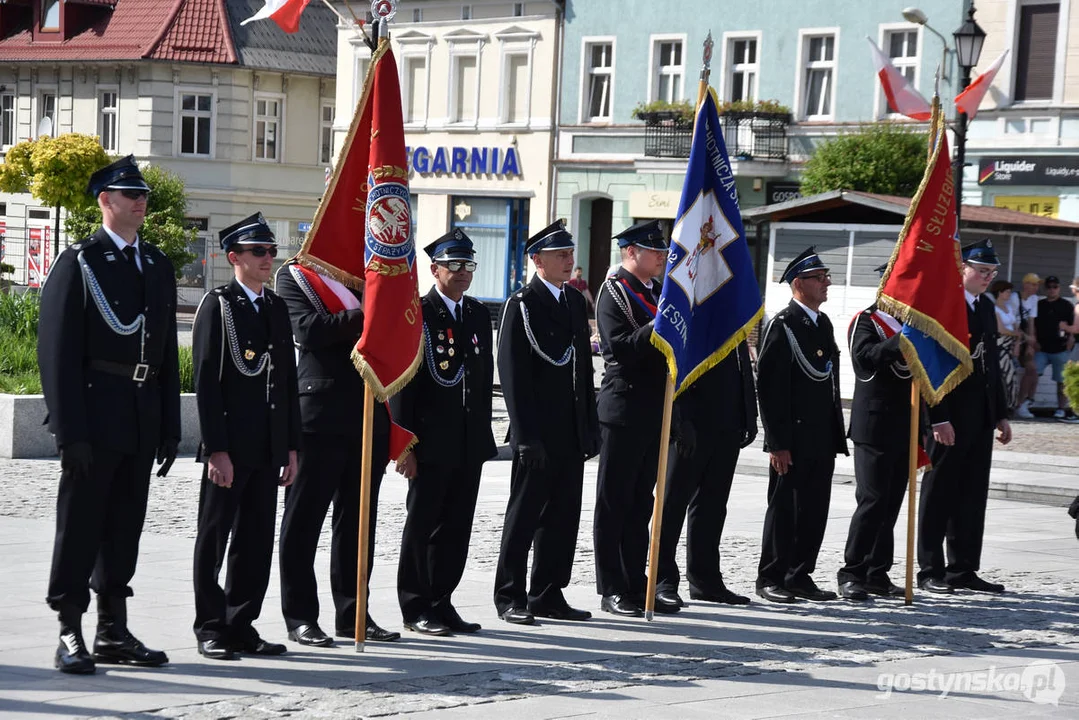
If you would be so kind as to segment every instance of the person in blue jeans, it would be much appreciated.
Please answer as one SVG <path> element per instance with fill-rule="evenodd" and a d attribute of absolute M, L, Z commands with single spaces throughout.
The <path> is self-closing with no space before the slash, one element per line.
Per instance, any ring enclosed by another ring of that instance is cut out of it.
<path fill-rule="evenodd" d="M 1074 345 L 1074 336 L 1061 327 L 1062 323 L 1070 326 L 1074 316 L 1074 306 L 1067 300 L 1061 297 L 1059 277 L 1049 275 L 1045 281 L 1046 297 L 1038 302 L 1038 313 L 1035 319 L 1035 333 L 1039 349 L 1035 355 L 1035 365 L 1039 378 L 1048 366 L 1052 365 L 1052 379 L 1057 385 L 1058 407 L 1053 416 L 1063 422 L 1079 422 L 1079 418 L 1070 413 L 1063 380 L 1063 368 Z"/>

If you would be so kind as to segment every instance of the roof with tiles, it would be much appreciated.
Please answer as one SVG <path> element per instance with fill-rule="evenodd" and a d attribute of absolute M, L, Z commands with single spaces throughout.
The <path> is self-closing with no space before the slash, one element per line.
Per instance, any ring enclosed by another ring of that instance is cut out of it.
<path fill-rule="evenodd" d="M 223 0 L 177 0 L 172 19 L 162 25 L 159 39 L 152 51 L 146 56 L 152 59 L 186 62 L 224 64 L 237 63 L 237 56 L 228 29 L 228 24 Z M 121 0 L 128 3 L 132 0 Z"/>
<path fill-rule="evenodd" d="M 82 23 L 78 28 L 67 27 L 66 40 L 34 42 L 30 26 L 29 14 L 21 27 L 3 28 L 0 40 L 0 61 L 45 61 L 127 60 L 145 57 L 161 33 L 162 26 L 172 14 L 173 7 L 184 0 L 118 0 L 112 9 L 106 4 L 93 3 L 78 9 L 90 11 L 81 17 Z"/>
<path fill-rule="evenodd" d="M 313 2 L 303 11 L 298 32 L 286 35 L 272 20 L 257 21 L 241 27 L 240 22 L 256 13 L 264 4 L 263 0 L 222 0 L 226 6 L 232 35 L 235 41 L 240 64 L 246 67 L 329 76 L 336 75 L 337 18 L 333 11 L 323 3 Z"/>

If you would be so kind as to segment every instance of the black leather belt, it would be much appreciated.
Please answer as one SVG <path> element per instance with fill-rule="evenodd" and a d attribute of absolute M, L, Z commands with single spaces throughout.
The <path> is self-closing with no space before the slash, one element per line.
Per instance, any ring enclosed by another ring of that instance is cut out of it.
<path fill-rule="evenodd" d="M 129 364 L 93 359 L 88 363 L 90 368 L 96 370 L 123 377 L 129 378 L 136 382 L 144 382 L 156 378 L 160 368 L 143 363 Z"/>

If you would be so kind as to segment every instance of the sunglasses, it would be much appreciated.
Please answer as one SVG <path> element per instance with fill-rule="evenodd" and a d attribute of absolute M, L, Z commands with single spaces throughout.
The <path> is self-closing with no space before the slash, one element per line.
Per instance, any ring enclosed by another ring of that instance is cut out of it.
<path fill-rule="evenodd" d="M 276 257 L 278 253 L 277 247 L 271 247 L 253 246 L 248 248 L 238 248 L 233 252 L 249 252 L 255 257 L 260 258 L 265 257 L 267 254 L 271 257 Z"/>
<path fill-rule="evenodd" d="M 995 269 L 989 268 L 985 268 L 977 267 L 968 264 L 968 266 L 975 270 L 983 279 L 992 279 L 997 276 L 999 271 Z"/>
<path fill-rule="evenodd" d="M 150 191 L 141 189 L 122 189 L 117 191 L 126 198 L 132 200 L 146 199 Z"/>
<path fill-rule="evenodd" d="M 458 261 L 448 261 L 437 263 L 453 272 L 460 272 L 462 269 L 469 272 L 474 272 L 477 267 L 477 263 L 474 261 Z"/>
<path fill-rule="evenodd" d="M 806 275 L 800 277 L 803 279 L 811 279 L 816 280 L 820 282 L 824 282 L 831 279 L 831 273 L 823 273 L 822 274 Z"/>

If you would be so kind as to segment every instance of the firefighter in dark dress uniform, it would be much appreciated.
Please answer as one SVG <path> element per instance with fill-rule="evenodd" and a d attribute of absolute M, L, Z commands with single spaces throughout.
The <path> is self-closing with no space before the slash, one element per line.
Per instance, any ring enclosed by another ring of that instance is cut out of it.
<path fill-rule="evenodd" d="M 279 544 L 282 612 L 290 639 L 305 646 L 328 647 L 335 641 L 320 628 L 318 590 L 314 566 L 321 531 L 332 501 L 330 553 L 330 585 L 335 611 L 334 635 L 351 640 L 355 635 L 360 483 L 362 454 L 364 381 L 351 362 L 351 353 L 363 330 L 362 294 L 318 272 L 289 261 L 279 269 L 274 288 L 288 308 L 298 355 L 297 368 L 302 436 L 295 482 L 286 489 Z M 384 403 L 375 403 L 373 413 L 373 457 L 371 466 L 370 515 L 368 542 L 368 582 L 373 569 L 379 491 L 388 460 L 389 421 Z M 401 633 L 381 628 L 367 612 L 364 639 L 371 641 L 395 641 Z"/>
<path fill-rule="evenodd" d="M 95 661 L 157 667 L 169 661 L 164 652 L 147 649 L 127 628 L 126 599 L 134 594 L 128 584 L 134 576 L 154 456 L 162 463 L 159 477 L 169 472 L 181 438 L 174 268 L 163 253 L 138 239 L 150 191 L 131 155 L 92 174 L 87 191 L 102 210 L 103 226 L 89 238 L 70 246 L 57 258 L 41 294 L 38 358 L 50 429 L 62 454 L 55 538 L 47 601 L 60 618 L 60 643 L 55 656 L 55 667 L 66 673 L 86 674 L 95 672 Z M 91 586 L 97 594 L 98 626 L 92 658 L 81 634 L 81 616 L 88 610 Z"/>
<path fill-rule="evenodd" d="M 263 640 L 251 624 L 259 617 L 270 574 L 276 517 L 277 487 L 289 485 L 295 476 L 300 427 L 293 339 L 286 304 L 266 287 L 277 250 L 274 235 L 259 212 L 220 232 L 220 244 L 234 270 L 235 280 L 206 294 L 197 310 L 193 330 L 193 361 L 201 435 L 200 458 L 206 464 L 200 490 L 198 524 L 194 556 L 195 630 L 200 654 L 210 659 L 231 660 L 239 654 L 280 655 L 286 646 Z M 225 588 L 220 587 L 218 578 L 228 545 L 229 560 Z"/>
<path fill-rule="evenodd" d="M 668 604 L 684 605 L 678 591 L 680 575 L 675 556 L 683 525 L 687 523 L 686 546 L 687 571 L 690 599 L 737 605 L 749 604 L 749 598 L 730 591 L 723 582 L 719 548 L 727 511 L 727 505 L 740 450 L 753 442 L 757 434 L 757 403 L 748 344 L 744 342 L 696 381 L 675 400 L 674 412 L 678 419 L 677 438 L 671 444 L 660 541 L 656 597 Z"/>
<path fill-rule="evenodd" d="M 531 282 L 508 299 L 500 326 L 498 356 L 499 375 L 510 419 L 509 443 L 513 450 L 511 485 L 495 579 L 494 602 L 502 620 L 516 624 L 533 624 L 535 616 L 576 621 L 587 620 L 592 614 L 570 606 L 562 593 L 569 583 L 576 547 L 582 502 L 584 461 L 598 452 L 599 439 L 586 302 L 583 295 L 568 283 L 573 270 L 574 240 L 560 219 L 529 239 L 526 250 L 537 268 Z M 534 548 L 531 577 L 526 579 L 528 549 Z"/>
<path fill-rule="evenodd" d="M 480 302 L 464 294 L 470 286 L 476 267 L 473 243 L 464 231 L 456 228 L 423 248 L 430 258 L 435 285 L 421 301 L 423 317 L 423 365 L 406 387 L 389 401 L 395 423 L 415 434 L 417 445 L 398 463 L 397 470 L 408 479 L 407 514 L 403 530 L 397 577 L 397 593 L 405 627 L 425 635 L 446 635 L 454 632 L 473 633 L 481 629 L 480 624 L 463 620 L 450 599 L 460 581 L 466 564 L 483 463 L 497 454 L 490 422 L 494 371 L 492 318 L 488 309 Z"/>
<path fill-rule="evenodd" d="M 781 278 L 792 286 L 793 298 L 787 307 L 776 313 L 765 330 L 758 359 L 758 392 L 762 423 L 765 431 L 764 449 L 770 456 L 768 503 L 764 521 L 762 551 L 758 569 L 757 594 L 768 601 L 788 603 L 800 598 L 816 601 L 835 600 L 836 593 L 820 589 L 811 577 L 825 532 L 836 453 L 847 454 L 839 392 L 838 351 L 830 319 L 818 309 L 827 298 L 827 288 L 831 283 L 829 271 L 811 246 L 789 263 Z"/>
<path fill-rule="evenodd" d="M 643 616 L 646 586 L 645 570 L 659 453 L 659 442 L 667 369 L 666 357 L 650 342 L 660 292 L 659 276 L 663 274 L 668 246 L 657 220 L 636 224 L 616 236 L 622 257 L 621 267 L 601 285 L 597 298 L 596 314 L 605 371 L 598 397 L 598 413 L 602 436 L 594 520 L 594 542 L 597 584 L 603 611 L 623 616 Z M 658 612 L 677 612 L 680 606 L 657 597 L 654 608 Z"/>
<path fill-rule="evenodd" d="M 853 443 L 857 506 L 851 518 L 844 556 L 845 565 L 837 572 L 838 593 L 847 600 L 864 601 L 871 595 L 896 596 L 905 594 L 903 588 L 894 584 L 887 574 L 893 565 L 894 530 L 908 483 L 909 447 L 909 415 L 911 403 L 911 373 L 903 358 L 899 344 L 901 324 L 873 305 L 855 316 L 848 332 L 848 344 L 856 380 L 848 436 Z M 876 268 L 880 274 L 887 268 L 886 264 Z"/>
<path fill-rule="evenodd" d="M 1003 585 L 987 581 L 977 575 L 980 565 L 993 443 L 994 426 L 1000 433 L 998 439 L 1003 445 L 1011 441 L 1011 430 L 1007 415 L 1007 402 L 997 360 L 997 326 L 994 303 L 983 294 L 997 273 L 999 260 L 989 239 L 962 248 L 962 275 L 966 300 L 973 372 L 938 404 L 929 409 L 933 438 L 928 447 L 932 469 L 924 475 L 920 500 L 918 542 L 919 586 L 931 593 L 952 593 L 956 588 L 999 594 L 1005 590 Z M 947 542 L 947 557 L 944 551 L 945 538 Z"/>

